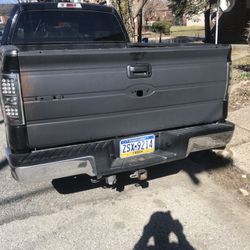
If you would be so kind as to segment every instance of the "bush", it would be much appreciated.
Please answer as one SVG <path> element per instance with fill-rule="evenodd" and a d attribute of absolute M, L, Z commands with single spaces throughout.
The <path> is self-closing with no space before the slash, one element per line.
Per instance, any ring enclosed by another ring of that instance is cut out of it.
<path fill-rule="evenodd" d="M 150 29 L 151 29 L 152 32 L 158 33 L 162 33 L 168 35 L 170 34 L 170 29 L 172 25 L 172 23 L 168 21 L 157 21 L 153 23 Z"/>
<path fill-rule="evenodd" d="M 172 25 L 172 23 L 168 21 L 158 21 L 153 23 L 150 29 L 152 32 L 159 33 L 160 37 L 159 38 L 159 42 L 161 42 L 161 40 L 162 34 L 169 35 L 170 33 L 170 29 Z"/>

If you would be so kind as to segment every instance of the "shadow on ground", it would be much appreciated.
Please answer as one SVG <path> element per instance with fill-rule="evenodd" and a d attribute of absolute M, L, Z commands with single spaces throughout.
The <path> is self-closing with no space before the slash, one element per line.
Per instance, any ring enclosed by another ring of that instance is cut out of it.
<path fill-rule="evenodd" d="M 143 188 L 147 188 L 151 180 L 163 177 L 170 175 L 176 174 L 181 171 L 185 171 L 195 185 L 199 185 L 200 181 L 196 175 L 205 171 L 214 170 L 227 167 L 232 164 L 232 160 L 216 154 L 212 151 L 206 151 L 204 152 L 194 153 L 187 159 L 172 163 L 164 164 L 148 168 L 148 177 L 149 177 L 147 181 L 140 181 L 130 178 L 128 173 L 119 174 L 117 177 L 117 184 L 113 188 L 120 192 L 124 190 L 125 186 L 133 184 L 139 185 Z M 61 194 L 68 194 L 92 189 L 101 187 L 105 187 L 104 181 L 97 183 L 91 183 L 89 177 L 85 175 L 79 175 L 75 176 L 52 180 L 52 184 L 57 191 Z"/>
<path fill-rule="evenodd" d="M 195 250 L 188 241 L 183 231 L 183 227 L 179 220 L 175 220 L 171 215 L 171 211 L 163 212 L 160 211 L 153 213 L 147 225 L 145 225 L 142 235 L 139 240 L 136 244 L 133 250 L 163 250 L 161 249 L 168 250 Z"/>
<path fill-rule="evenodd" d="M 29 198 L 36 196 L 41 195 L 50 191 L 53 190 L 53 187 L 49 186 L 50 187 L 45 187 L 40 189 L 28 192 L 19 194 L 14 196 L 8 197 L 2 200 L 0 200 L 0 207 L 3 206 L 16 202 L 18 202 L 26 199 Z M 1 226 L 1 222 L 0 220 L 0 224 Z"/>
<path fill-rule="evenodd" d="M 199 185 L 200 181 L 197 175 L 203 171 L 217 170 L 228 167 L 232 162 L 232 161 L 216 154 L 211 151 L 193 154 L 187 159 L 176 162 L 152 167 L 148 169 L 149 180 L 145 181 L 140 181 L 129 178 L 129 173 L 125 173 L 118 175 L 118 180 L 117 184 L 114 188 L 119 192 L 123 191 L 126 186 L 131 185 L 138 185 L 144 188 L 148 188 L 151 180 L 156 179 L 175 174 L 181 171 L 185 171 L 195 185 Z M 2 207 L 34 197 L 45 195 L 48 193 L 56 191 L 61 194 L 69 194 L 92 189 L 105 187 L 104 181 L 95 184 L 90 182 L 89 176 L 84 175 L 80 175 L 76 176 L 58 179 L 52 181 L 53 186 L 47 185 L 36 190 L 25 191 L 3 199 L 0 198 L 0 207 Z M 153 234 L 154 228 L 157 223 L 163 223 L 159 229 L 159 233 L 154 233 L 153 237 L 155 237 L 154 241 L 160 246 L 163 244 L 171 246 L 173 247 L 170 249 L 182 249 L 179 245 L 168 245 L 171 243 L 164 239 L 167 242 L 159 243 L 164 234 L 166 235 L 173 231 L 179 243 L 184 242 L 181 246 L 185 245 L 188 247 L 183 249 L 193 249 L 185 242 L 185 237 L 182 232 L 181 226 L 178 221 L 172 219 L 170 213 L 157 213 L 152 216 L 149 223 L 145 228 L 142 237 L 138 242 L 135 249 L 144 249 L 139 247 L 148 239 L 148 235 Z M 4 159 L 0 161 L 0 168 L 3 168 L 8 165 L 7 160 Z M 9 218 L 5 217 L 2 222 L 0 219 L 0 225 L 12 221 L 13 217 Z M 27 214 L 22 214 L 17 218 L 24 218 L 28 216 Z M 145 248 L 148 249 L 158 249 L 156 248 Z"/>
<path fill-rule="evenodd" d="M 39 190 L 35 190 L 33 191 L 27 192 L 13 196 L 5 198 L 6 199 L 1 199 L 1 196 L 0 199 L 0 207 L 2 206 L 16 202 L 18 202 L 27 198 L 29 198 L 35 196 L 40 195 L 49 191 L 53 190 L 53 187 L 49 186 L 51 187 L 46 187 Z M 0 171 L 4 169 L 8 166 L 8 162 L 6 158 L 1 160 L 0 161 Z M 0 225 L 2 224 L 0 219 Z"/>
<path fill-rule="evenodd" d="M 50 187 L 46 187 L 36 190 L 19 194 L 17 194 L 13 196 L 2 199 L 0 199 L 0 208 L 3 212 L 6 208 L 5 207 L 6 205 L 10 205 L 14 206 L 19 202 L 24 201 L 27 199 L 30 201 L 31 198 L 37 196 L 41 196 L 44 194 L 48 193 L 53 190 L 53 187 L 49 186 Z M 22 220 L 30 217 L 31 216 L 37 216 L 41 213 L 34 212 L 32 208 L 31 207 L 28 211 L 30 212 L 25 212 L 26 209 L 21 209 L 13 214 L 13 211 L 10 215 L 6 214 L 5 216 L 0 217 L 0 226 L 4 224 L 9 223 L 16 220 Z"/>
<path fill-rule="evenodd" d="M 8 162 L 7 159 L 3 159 L 1 160 L 0 161 L 0 171 L 7 167 L 8 166 Z"/>

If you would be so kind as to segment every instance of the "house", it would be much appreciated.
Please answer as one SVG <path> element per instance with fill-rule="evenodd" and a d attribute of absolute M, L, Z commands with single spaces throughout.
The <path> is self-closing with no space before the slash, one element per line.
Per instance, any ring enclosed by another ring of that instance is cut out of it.
<path fill-rule="evenodd" d="M 1 25 L 5 25 L 8 19 L 8 16 L 6 15 L 1 15 L 0 18 L 0 23 Z"/>
<path fill-rule="evenodd" d="M 170 7 L 165 6 L 161 6 L 153 9 L 146 9 L 144 12 L 143 19 L 144 17 L 144 24 L 147 25 L 151 25 L 156 21 L 161 21 L 166 20 L 171 21 L 173 20 L 173 16 L 172 11 L 168 8 Z"/>
<path fill-rule="evenodd" d="M 10 12 L 13 6 L 12 4 L 1 4 L 0 13 L 0 27 L 3 27 L 6 23 L 8 19 Z"/>

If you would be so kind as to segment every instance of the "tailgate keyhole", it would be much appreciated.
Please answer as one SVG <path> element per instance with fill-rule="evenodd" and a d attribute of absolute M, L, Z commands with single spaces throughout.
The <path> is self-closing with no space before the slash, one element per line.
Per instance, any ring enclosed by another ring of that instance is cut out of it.
<path fill-rule="evenodd" d="M 143 90 L 138 90 L 137 89 L 136 94 L 138 97 L 142 97 L 143 95 Z"/>

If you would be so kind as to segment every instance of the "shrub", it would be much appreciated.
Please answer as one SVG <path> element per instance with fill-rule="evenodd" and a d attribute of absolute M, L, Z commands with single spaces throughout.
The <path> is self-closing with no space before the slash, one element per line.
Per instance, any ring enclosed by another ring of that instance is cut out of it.
<path fill-rule="evenodd" d="M 152 24 L 151 28 L 150 28 L 152 32 L 159 33 L 159 42 L 161 42 L 162 38 L 162 34 L 169 35 L 170 33 L 170 29 L 172 25 L 172 23 L 168 21 L 157 21 Z"/>

